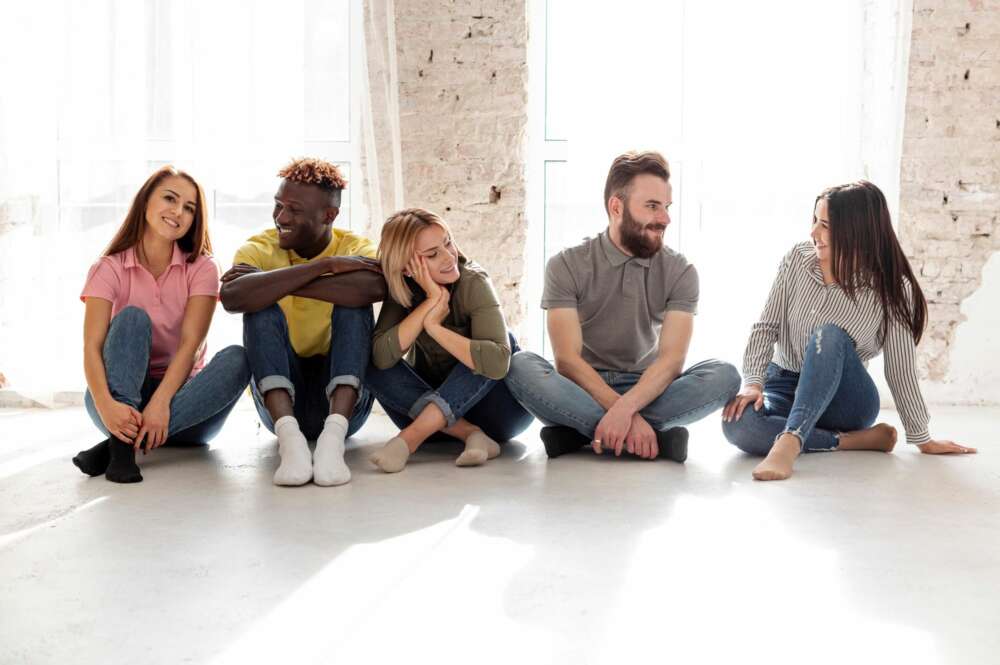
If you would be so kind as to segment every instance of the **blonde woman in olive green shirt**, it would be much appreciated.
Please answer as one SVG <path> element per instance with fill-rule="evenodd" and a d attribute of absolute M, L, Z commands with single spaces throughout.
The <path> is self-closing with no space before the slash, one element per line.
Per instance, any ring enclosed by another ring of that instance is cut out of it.
<path fill-rule="evenodd" d="M 466 447 L 455 463 L 459 466 L 478 466 L 500 454 L 499 441 L 506 441 L 524 430 L 533 419 L 508 391 L 503 379 L 508 372 L 511 353 L 518 349 L 508 330 L 495 292 L 486 271 L 461 254 L 446 223 L 433 212 L 415 208 L 396 212 L 384 225 L 378 254 L 389 290 L 373 334 L 372 361 L 364 382 L 401 431 L 370 458 L 383 472 L 401 472 L 411 454 L 430 436 L 439 431 L 463 441 Z"/>

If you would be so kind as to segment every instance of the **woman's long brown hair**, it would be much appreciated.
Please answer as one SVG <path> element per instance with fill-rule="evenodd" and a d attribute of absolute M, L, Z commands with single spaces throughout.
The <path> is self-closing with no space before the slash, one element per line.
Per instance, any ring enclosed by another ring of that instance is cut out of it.
<path fill-rule="evenodd" d="M 197 194 L 196 208 L 193 222 L 187 233 L 177 241 L 180 248 L 189 254 L 187 261 L 192 262 L 203 254 L 211 256 L 212 250 L 207 228 L 206 205 L 203 189 L 192 176 L 170 165 L 162 167 L 152 174 L 135 195 L 125 219 L 102 255 L 109 256 L 138 245 L 142 239 L 146 223 L 146 210 L 150 199 L 157 186 L 168 176 L 182 177 L 195 187 Z"/>
<path fill-rule="evenodd" d="M 828 208 L 833 277 L 851 299 L 855 301 L 858 288 L 871 288 L 877 293 L 883 308 L 882 339 L 887 336 L 890 319 L 896 319 L 908 327 L 915 342 L 919 343 L 926 325 L 928 313 L 926 300 L 893 229 L 885 197 L 873 183 L 863 181 L 827 188 L 815 200 L 826 200 Z"/>

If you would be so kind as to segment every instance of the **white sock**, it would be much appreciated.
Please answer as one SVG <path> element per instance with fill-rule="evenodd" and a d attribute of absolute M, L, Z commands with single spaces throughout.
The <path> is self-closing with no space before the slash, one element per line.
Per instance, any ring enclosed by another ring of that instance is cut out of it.
<path fill-rule="evenodd" d="M 324 427 L 317 440 L 313 461 L 313 480 L 317 485 L 328 486 L 342 485 L 350 481 L 351 477 L 350 471 L 344 460 L 345 442 L 348 429 L 348 420 L 340 414 L 330 414 L 325 421 Z"/>
<path fill-rule="evenodd" d="M 274 475 L 273 481 L 276 485 L 293 486 L 303 485 L 312 478 L 312 464 L 311 455 L 306 438 L 300 430 L 297 420 L 292 416 L 283 416 L 276 421 L 274 429 L 278 439 L 278 445 L 280 460 L 280 464 Z"/>

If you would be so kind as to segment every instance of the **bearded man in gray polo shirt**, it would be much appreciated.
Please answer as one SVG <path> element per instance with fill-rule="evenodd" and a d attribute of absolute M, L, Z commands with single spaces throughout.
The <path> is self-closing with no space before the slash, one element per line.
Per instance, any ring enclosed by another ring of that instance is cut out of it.
<path fill-rule="evenodd" d="M 606 231 L 558 254 L 548 261 L 542 302 L 556 367 L 536 354 L 522 350 L 512 357 L 506 385 L 521 404 L 546 425 L 540 433 L 549 458 L 590 445 L 597 454 L 612 450 L 617 457 L 624 451 L 644 459 L 664 457 L 683 463 L 687 455 L 688 431 L 683 427 L 723 407 L 738 391 L 741 379 L 734 365 L 707 359 L 684 370 L 699 293 L 697 270 L 680 254 L 663 245 L 672 197 L 667 161 L 657 152 L 626 153 L 613 160 L 603 195 L 609 223 Z"/>

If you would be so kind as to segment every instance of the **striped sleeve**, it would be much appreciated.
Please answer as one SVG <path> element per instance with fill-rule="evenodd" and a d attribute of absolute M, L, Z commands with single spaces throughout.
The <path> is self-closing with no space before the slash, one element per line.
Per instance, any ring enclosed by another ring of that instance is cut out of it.
<path fill-rule="evenodd" d="M 788 273 L 791 260 L 791 253 L 783 258 L 760 318 L 753 326 L 745 351 L 743 365 L 744 385 L 755 384 L 763 386 L 766 368 L 773 355 L 775 343 L 778 339 L 781 321 L 786 317 L 787 289 Z"/>
<path fill-rule="evenodd" d="M 931 440 L 928 429 L 929 415 L 919 387 L 915 358 L 916 348 L 912 335 L 908 327 L 894 317 L 890 323 L 883 349 L 885 376 L 905 430 L 908 443 L 917 445 L 925 443 Z"/>

